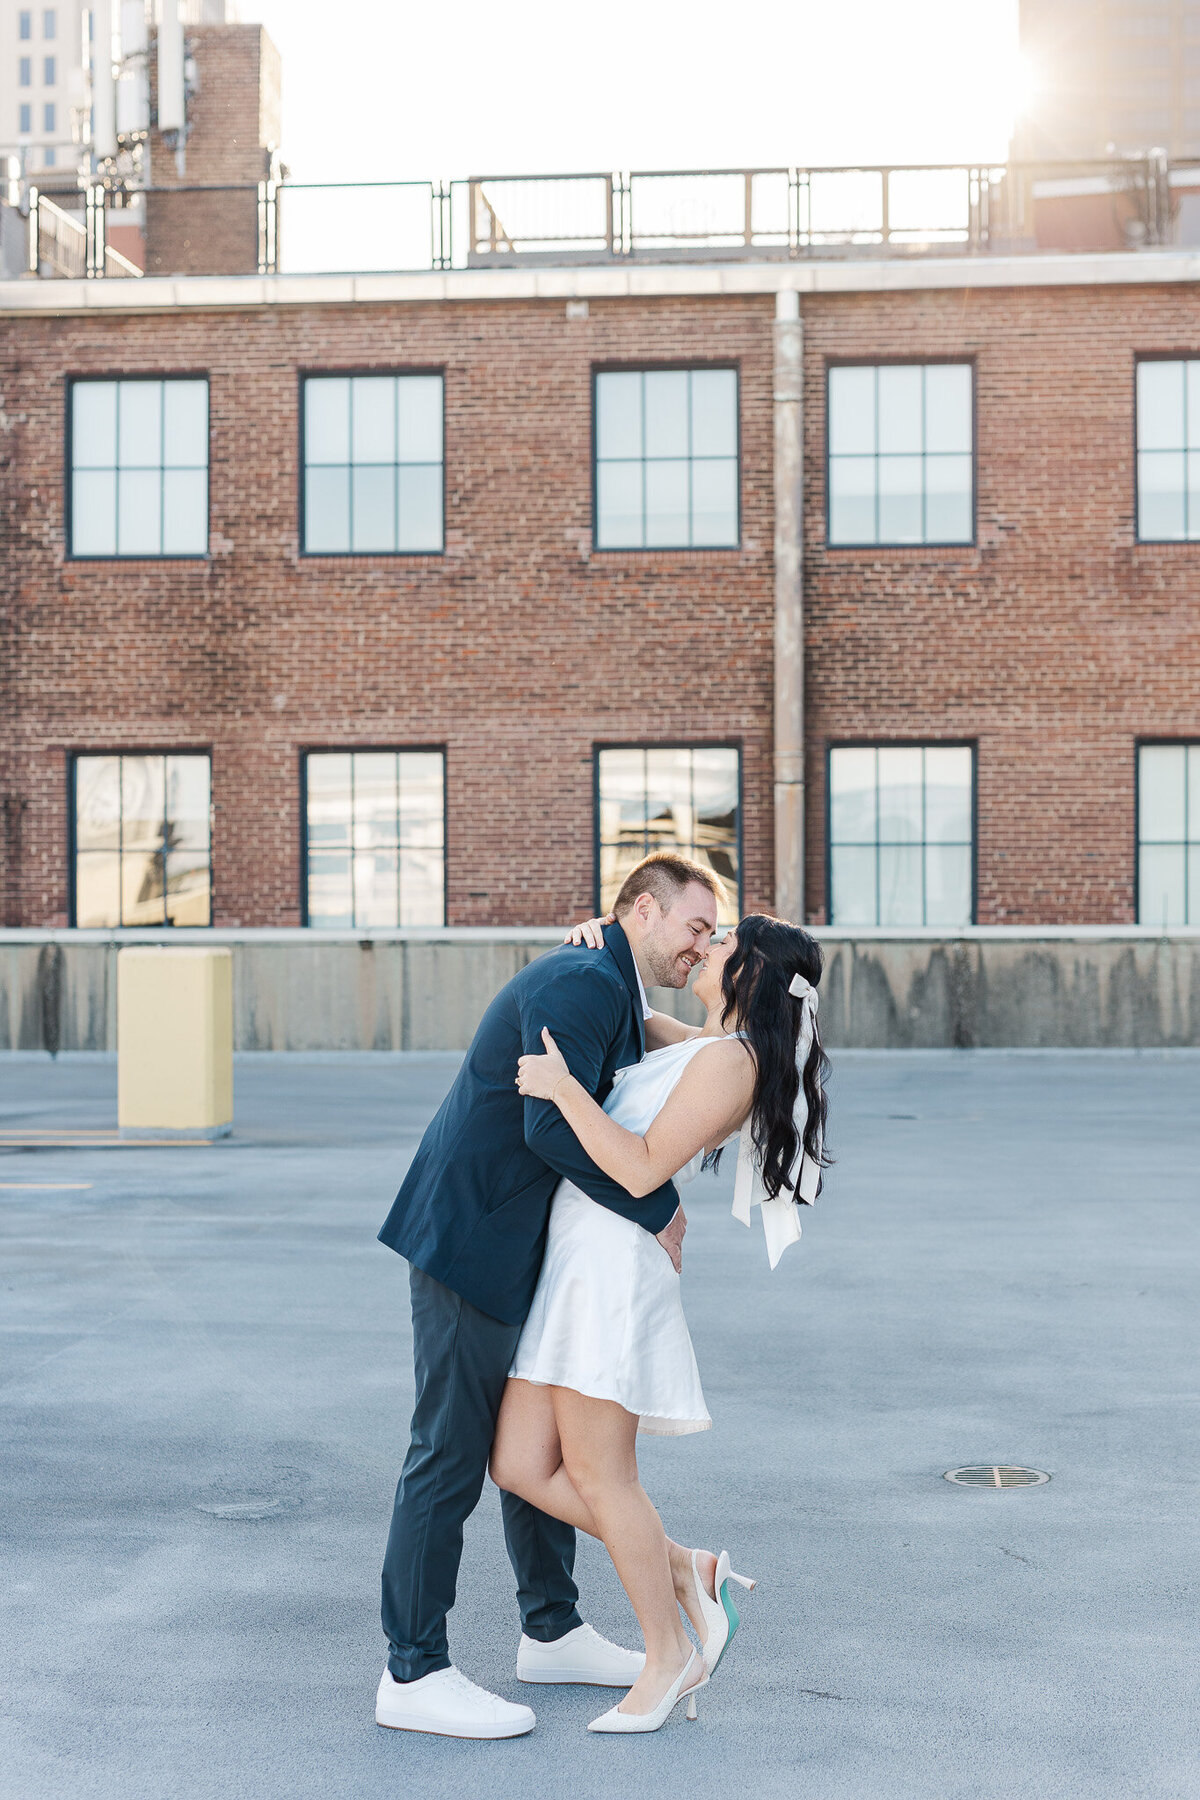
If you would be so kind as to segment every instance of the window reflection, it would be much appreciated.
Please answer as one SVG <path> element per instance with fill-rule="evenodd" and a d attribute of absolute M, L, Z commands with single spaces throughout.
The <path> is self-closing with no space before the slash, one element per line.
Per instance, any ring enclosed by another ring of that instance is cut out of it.
<path fill-rule="evenodd" d="M 75 759 L 75 925 L 96 928 L 211 924 L 210 759 L 205 755 L 129 755 L 81 756 Z"/>
<path fill-rule="evenodd" d="M 731 746 L 604 748 L 597 753 L 599 801 L 599 902 L 601 911 L 608 911 L 627 874 L 648 854 L 659 849 L 674 850 L 712 868 L 728 888 L 728 901 L 721 909 L 721 924 L 736 924 L 740 902 L 738 834 L 740 752 Z"/>
<path fill-rule="evenodd" d="M 310 927 L 353 928 L 442 925 L 445 918 L 444 827 L 444 755 L 433 751 L 312 752 L 306 759 L 307 817 L 307 922 Z"/>

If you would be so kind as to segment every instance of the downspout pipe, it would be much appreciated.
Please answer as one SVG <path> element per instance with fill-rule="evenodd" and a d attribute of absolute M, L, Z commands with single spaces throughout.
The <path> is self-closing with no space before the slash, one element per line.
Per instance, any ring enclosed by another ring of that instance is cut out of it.
<path fill-rule="evenodd" d="M 776 294 L 773 367 L 774 502 L 774 583 L 773 772 L 775 908 L 779 916 L 802 925 L 805 921 L 804 862 L 804 654 L 803 615 L 803 335 L 798 292 L 789 289 Z"/>

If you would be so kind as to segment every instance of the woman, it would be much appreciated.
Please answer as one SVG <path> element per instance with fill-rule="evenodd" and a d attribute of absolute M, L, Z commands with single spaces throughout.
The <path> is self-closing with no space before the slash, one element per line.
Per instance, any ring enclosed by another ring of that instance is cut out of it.
<path fill-rule="evenodd" d="M 669 1540 L 637 1477 L 636 1431 L 682 1434 L 710 1426 L 674 1270 L 656 1239 L 563 1180 L 554 1196 L 542 1274 L 516 1351 L 498 1422 L 490 1470 L 498 1486 L 605 1542 L 638 1618 L 646 1643 L 646 1667 L 623 1701 L 588 1728 L 608 1732 L 655 1731 L 683 1698 L 695 1718 L 695 1690 L 709 1678 L 738 1624 L 728 1582 L 753 1583 L 731 1573 L 727 1556 L 687 1550 Z M 636 1197 L 672 1176 L 688 1175 L 745 1126 L 738 1176 L 753 1163 L 755 1197 L 793 1221 L 779 1245 L 799 1235 L 793 1201 L 815 1197 L 823 1162 L 825 1059 L 816 1030 L 816 990 L 823 960 L 817 942 L 799 927 L 753 913 L 711 948 L 692 989 L 707 1011 L 704 1024 L 620 1072 L 602 1109 L 573 1078 L 548 1031 L 545 1055 L 521 1057 L 517 1082 L 522 1094 L 554 1102 L 594 1162 Z M 699 1635 L 703 1654 L 696 1654 L 678 1614 L 681 1605 Z"/>

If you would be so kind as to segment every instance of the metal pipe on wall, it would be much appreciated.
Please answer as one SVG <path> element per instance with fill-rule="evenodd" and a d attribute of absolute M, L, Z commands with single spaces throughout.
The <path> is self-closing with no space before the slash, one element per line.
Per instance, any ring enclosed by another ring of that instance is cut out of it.
<path fill-rule="evenodd" d="M 804 704 L 803 576 L 803 332 L 797 291 L 787 289 L 776 294 L 773 372 L 774 474 L 774 724 L 773 791 L 776 912 L 797 923 L 805 923 L 804 862 Z"/>

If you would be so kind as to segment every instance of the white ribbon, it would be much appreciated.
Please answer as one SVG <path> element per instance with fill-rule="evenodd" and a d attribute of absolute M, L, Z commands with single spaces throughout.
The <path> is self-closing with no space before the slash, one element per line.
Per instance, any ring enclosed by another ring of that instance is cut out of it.
<path fill-rule="evenodd" d="M 814 1204 L 820 1179 L 820 1134 L 818 1129 L 817 1159 L 804 1150 L 804 1134 L 808 1119 L 808 1106 L 803 1083 L 803 1072 L 812 1048 L 818 1004 L 818 992 L 801 974 L 796 974 L 789 985 L 789 993 L 802 1001 L 801 1025 L 797 1041 L 796 1059 L 800 1078 L 794 1120 L 800 1144 L 800 1170 L 793 1194 L 783 1190 L 774 1198 L 767 1197 L 760 1158 L 753 1141 L 750 1118 L 741 1129 L 732 1214 L 749 1228 L 753 1206 L 760 1206 L 770 1266 L 774 1270 L 788 1245 L 799 1241 L 802 1234 L 798 1203 Z"/>

